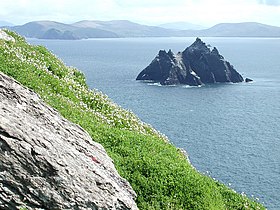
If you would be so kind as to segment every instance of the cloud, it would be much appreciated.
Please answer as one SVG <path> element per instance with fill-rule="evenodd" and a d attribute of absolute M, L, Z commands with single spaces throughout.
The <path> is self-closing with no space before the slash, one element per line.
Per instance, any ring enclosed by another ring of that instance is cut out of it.
<path fill-rule="evenodd" d="M 280 6 L 280 0 L 258 0 L 258 3 L 261 4 L 272 6 Z"/>
<path fill-rule="evenodd" d="M 88 19 L 107 19 L 111 17 L 113 19 L 117 12 L 115 0 L 55 0 L 12 0 L 8 1 L 1 2 L 0 13 L 0 20 L 8 20 L 11 22 L 18 24 L 22 24 L 30 21 L 39 20 L 52 20 L 64 22 L 72 22 L 77 20 Z"/>
<path fill-rule="evenodd" d="M 68 23 L 74 22 L 85 19 L 90 20 L 110 20 L 125 19 L 144 24 L 155 25 L 168 22 L 184 21 L 207 26 L 211 26 L 217 23 L 224 22 L 259 22 L 276 25 L 279 25 L 278 21 L 280 18 L 280 6 L 280 0 L 214 0 L 210 1 L 206 0 L 177 0 L 175 1 L 165 0 L 87 0 L 6 0 L 1 2 L 0 13 L 0 20 L 5 20 L 17 24 L 22 24 L 36 20 L 51 20 Z"/>
<path fill-rule="evenodd" d="M 183 4 L 186 0 L 177 0 L 173 2 L 172 2 L 169 0 L 152 0 L 154 1 L 148 0 L 117 0 L 115 1 L 119 6 L 124 7 L 130 7 L 135 8 L 135 7 L 139 8 L 139 7 L 143 8 L 147 8 L 147 7 L 151 8 L 158 7 L 156 8 L 163 7 L 169 7 L 173 5 L 174 6 L 178 6 Z M 188 1 L 190 2 L 190 0 L 187 0 Z"/>

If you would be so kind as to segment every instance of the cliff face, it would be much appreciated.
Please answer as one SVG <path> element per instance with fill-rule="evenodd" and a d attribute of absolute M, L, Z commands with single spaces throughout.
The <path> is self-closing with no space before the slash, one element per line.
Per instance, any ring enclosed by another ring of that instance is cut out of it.
<path fill-rule="evenodd" d="M 223 56 L 219 54 L 218 50 L 215 47 L 211 50 L 201 39 L 197 38 L 195 42 L 190 46 L 185 49 L 182 53 L 180 52 L 176 55 L 170 50 L 167 52 L 163 50 L 159 51 L 159 53 L 149 66 L 148 66 L 137 76 L 136 80 L 151 80 L 157 82 L 159 82 L 164 85 L 183 84 L 194 86 L 205 84 L 231 82 L 235 83 L 244 81 L 242 77 L 234 68 L 229 62 L 225 60 Z"/>
<path fill-rule="evenodd" d="M 101 145 L 92 141 L 87 132 L 77 125 L 72 123 L 65 119 L 55 110 L 42 102 L 40 98 L 33 92 L 23 87 L 18 83 L 4 74 L 0 73 L 0 181 L 0 209 L 18 209 L 22 206 L 33 209 L 138 209 L 134 201 L 136 195 L 127 181 L 120 177 L 115 168 L 112 162 Z"/>

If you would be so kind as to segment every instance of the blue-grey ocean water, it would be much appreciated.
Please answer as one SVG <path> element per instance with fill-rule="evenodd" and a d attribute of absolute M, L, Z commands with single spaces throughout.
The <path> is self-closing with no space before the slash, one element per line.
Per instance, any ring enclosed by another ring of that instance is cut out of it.
<path fill-rule="evenodd" d="M 137 114 L 141 119 L 167 135 L 173 144 L 186 150 L 193 165 L 203 173 L 207 173 L 239 192 L 244 192 L 248 197 L 254 196 L 264 203 L 268 209 L 280 209 L 280 39 L 250 38 L 202 38 L 206 43 L 217 47 L 220 52 L 244 77 L 253 78 L 254 83 L 228 84 L 220 84 L 201 87 L 175 86 L 164 87 L 157 84 L 139 82 L 135 81 L 137 74 L 151 62 L 160 49 L 171 49 L 175 52 L 182 51 L 193 42 L 196 38 L 125 38 L 123 39 L 99 39 L 72 41 L 44 40 L 29 39 L 30 43 L 45 45 L 56 54 L 68 65 L 77 67 L 86 74 L 87 82 L 90 87 L 99 89 L 123 107 L 131 110 Z"/>

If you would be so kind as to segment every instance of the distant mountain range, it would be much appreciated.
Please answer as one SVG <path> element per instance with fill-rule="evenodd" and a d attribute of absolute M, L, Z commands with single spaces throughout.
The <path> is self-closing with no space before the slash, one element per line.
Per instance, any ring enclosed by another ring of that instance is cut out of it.
<path fill-rule="evenodd" d="M 207 27 L 195 24 L 194 24 L 187 22 L 174 22 L 170 23 L 167 23 L 159 25 L 157 26 L 168 29 L 183 30 L 199 30 L 206 29 Z"/>
<path fill-rule="evenodd" d="M 159 26 L 151 26 L 143 25 L 125 20 L 101 21 L 95 21 L 85 20 L 71 24 L 67 24 L 51 21 L 37 21 L 31 22 L 18 26 L 9 26 L 8 28 L 17 32 L 21 35 L 29 38 L 50 39 L 76 39 L 99 38 L 108 38 L 131 37 L 182 37 L 186 36 L 191 37 L 280 37 L 280 27 L 272 26 L 254 22 L 234 23 L 221 23 L 207 29 L 199 29 L 194 30 L 195 27 L 201 27 L 196 25 L 192 25 L 184 22 L 170 23 Z M 186 27 L 193 29 L 191 30 L 181 30 Z"/>
<path fill-rule="evenodd" d="M 0 27 L 5 26 L 14 26 L 14 24 L 6 21 L 0 21 Z"/>
<path fill-rule="evenodd" d="M 221 23 L 214 26 L 208 29 L 197 31 L 199 36 L 209 36 L 218 37 L 222 36 L 227 37 L 280 37 L 280 27 L 272 26 L 254 22 L 246 22 L 242 23 Z"/>

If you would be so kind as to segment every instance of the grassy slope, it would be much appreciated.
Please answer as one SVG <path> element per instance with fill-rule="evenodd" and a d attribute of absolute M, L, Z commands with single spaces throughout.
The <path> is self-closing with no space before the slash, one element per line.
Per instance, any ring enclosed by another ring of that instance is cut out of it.
<path fill-rule="evenodd" d="M 178 149 L 169 143 L 164 135 L 160 134 L 150 126 L 142 122 L 132 113 L 123 109 L 111 101 L 103 94 L 97 91 L 88 89 L 83 74 L 74 68 L 67 67 L 55 56 L 42 46 L 32 46 L 26 43 L 22 37 L 7 31 L 12 36 L 16 39 L 16 42 L 0 40 L 0 70 L 36 92 L 49 104 L 55 108 L 66 118 L 80 125 L 87 130 L 94 140 L 101 143 L 114 161 L 116 167 L 120 174 L 130 182 L 137 195 L 137 204 L 140 209 L 216 209 L 264 209 L 263 206 L 243 195 L 238 194 L 224 185 L 212 179 L 197 172 Z"/>

